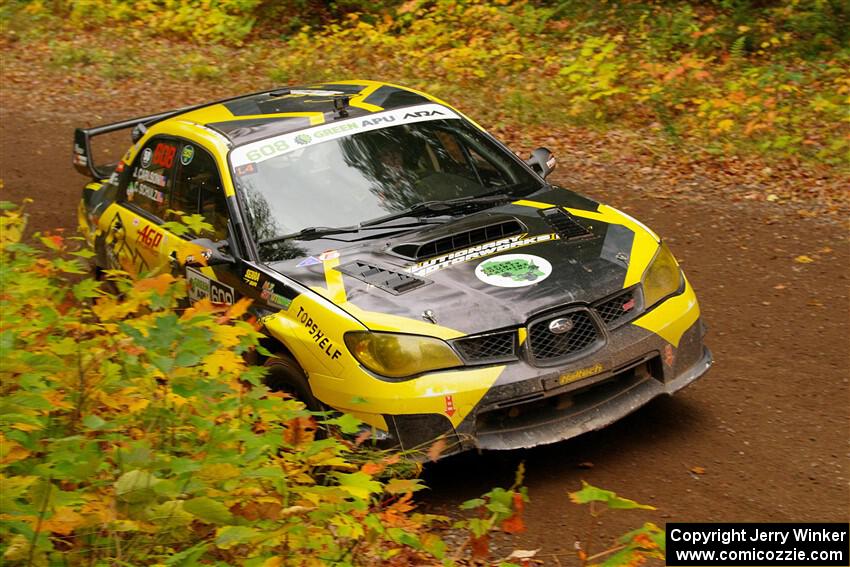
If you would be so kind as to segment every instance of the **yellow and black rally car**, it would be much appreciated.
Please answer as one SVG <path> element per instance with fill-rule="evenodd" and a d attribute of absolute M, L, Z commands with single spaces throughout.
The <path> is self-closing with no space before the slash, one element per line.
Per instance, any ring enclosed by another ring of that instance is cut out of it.
<path fill-rule="evenodd" d="M 77 169 L 95 179 L 84 189 L 79 218 L 100 267 L 180 271 L 187 277 L 191 299 L 227 303 L 249 296 L 269 338 L 269 384 L 298 395 L 313 410 L 332 408 L 359 417 L 384 442 L 414 451 L 441 437 L 447 440 L 447 454 L 471 448 L 510 449 L 560 441 L 607 425 L 662 394 L 671 394 L 702 376 L 712 363 L 694 291 L 666 245 L 648 228 L 623 212 L 544 181 L 556 163 L 550 152 L 540 147 L 525 162 L 463 114 L 433 96 L 394 85 L 369 81 L 342 81 L 260 92 L 75 132 L 74 159 Z M 135 143 L 116 165 L 93 164 L 92 137 L 129 128 Z M 163 227 L 173 209 L 202 215 L 215 229 L 208 239 L 191 241 Z M 205 249 L 205 265 L 186 259 L 188 248 Z"/>

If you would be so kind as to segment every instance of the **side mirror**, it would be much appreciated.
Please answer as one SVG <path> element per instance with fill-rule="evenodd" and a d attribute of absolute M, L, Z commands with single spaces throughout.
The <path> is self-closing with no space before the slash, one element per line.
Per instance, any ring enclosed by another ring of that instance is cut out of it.
<path fill-rule="evenodd" d="M 534 150 L 529 158 L 524 162 L 528 165 L 544 179 L 556 168 L 556 159 L 549 149 L 541 147 Z"/>
<path fill-rule="evenodd" d="M 235 262 L 234 258 L 228 254 L 222 252 L 222 249 L 229 248 L 229 240 L 224 240 L 215 242 L 206 238 L 199 238 L 190 242 L 200 248 L 199 254 L 202 258 L 193 257 L 192 255 L 187 256 L 185 264 L 191 267 L 212 266 L 226 264 L 231 264 Z"/>

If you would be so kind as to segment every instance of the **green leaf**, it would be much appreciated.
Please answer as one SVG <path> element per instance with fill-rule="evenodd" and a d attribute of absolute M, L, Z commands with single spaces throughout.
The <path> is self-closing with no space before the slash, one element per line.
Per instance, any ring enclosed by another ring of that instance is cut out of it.
<path fill-rule="evenodd" d="M 574 503 L 581 504 L 585 504 L 591 502 L 601 502 L 611 509 L 642 509 L 655 510 L 654 506 L 640 504 L 632 500 L 620 497 L 615 493 L 611 491 L 600 489 L 582 481 L 583 486 L 580 491 L 569 493 L 570 498 Z"/>
<path fill-rule="evenodd" d="M 81 250 L 71 253 L 71 255 L 87 259 L 96 255 L 91 249 L 85 248 L 81 249 Z"/>
<path fill-rule="evenodd" d="M 359 432 L 362 421 L 350 414 L 344 414 L 339 417 L 323 421 L 324 424 L 337 425 L 344 434 L 354 434 Z"/>
<path fill-rule="evenodd" d="M 165 565 L 172 567 L 193 567 L 197 564 L 197 560 L 207 551 L 209 544 L 205 542 L 201 542 L 183 551 L 170 556 L 165 561 Z"/>
<path fill-rule="evenodd" d="M 464 502 L 460 505 L 460 509 L 464 510 L 475 509 L 480 507 L 486 504 L 484 500 L 480 498 L 474 498 L 476 499 L 471 499 Z"/>
<path fill-rule="evenodd" d="M 102 428 L 107 422 L 98 416 L 93 414 L 90 414 L 85 416 L 82 420 L 83 425 L 92 430 L 98 430 Z"/>
<path fill-rule="evenodd" d="M 196 234 L 200 234 L 203 232 L 213 232 L 214 228 L 210 223 L 204 221 L 204 217 L 199 214 L 194 214 L 185 216 L 181 217 L 181 219 L 186 226 L 193 232 Z"/>
<path fill-rule="evenodd" d="M 381 483 L 373 480 L 371 476 L 365 473 L 359 471 L 354 473 L 335 473 L 334 476 L 339 483 L 340 488 L 357 498 L 368 499 L 371 493 L 380 493 L 382 489 Z"/>
<path fill-rule="evenodd" d="M 248 543 L 252 543 L 259 535 L 257 531 L 251 528 L 244 526 L 228 526 L 217 529 L 215 542 L 216 546 L 222 549 L 228 549 L 237 545 Z"/>
<path fill-rule="evenodd" d="M 73 286 L 73 295 L 79 300 L 96 297 L 99 297 L 100 282 L 93 279 L 88 279 L 80 282 Z"/>
<path fill-rule="evenodd" d="M 155 496 L 153 487 L 159 480 L 149 473 L 141 470 L 132 470 L 122 475 L 115 483 L 116 496 L 121 500 L 131 503 L 138 503 L 152 500 Z"/>
<path fill-rule="evenodd" d="M 199 497 L 184 502 L 184 509 L 205 522 L 216 524 L 229 524 L 233 522 L 233 516 L 225 505 L 208 497 Z"/>
<path fill-rule="evenodd" d="M 170 221 L 162 224 L 161 226 L 163 229 L 173 233 L 179 236 L 183 236 L 189 232 L 189 228 L 182 224 L 174 221 Z"/>

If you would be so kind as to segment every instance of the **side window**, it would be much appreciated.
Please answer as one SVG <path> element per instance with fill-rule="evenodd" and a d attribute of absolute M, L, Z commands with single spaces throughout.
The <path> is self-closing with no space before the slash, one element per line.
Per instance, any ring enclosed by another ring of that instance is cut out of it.
<path fill-rule="evenodd" d="M 214 240 L 222 240 L 227 238 L 227 226 L 228 214 L 225 196 L 215 160 L 207 151 L 193 144 L 185 143 L 180 149 L 179 157 L 180 168 L 173 186 L 171 208 L 190 214 L 198 213 L 204 217 L 205 221 L 213 225 L 214 235 L 208 235 Z"/>
<path fill-rule="evenodd" d="M 173 181 L 173 174 L 175 170 L 177 148 L 178 144 L 174 141 L 155 138 L 147 143 L 137 156 L 127 175 L 121 177 L 119 188 L 119 196 L 128 202 L 160 219 L 164 219 L 168 204 L 169 189 Z"/>

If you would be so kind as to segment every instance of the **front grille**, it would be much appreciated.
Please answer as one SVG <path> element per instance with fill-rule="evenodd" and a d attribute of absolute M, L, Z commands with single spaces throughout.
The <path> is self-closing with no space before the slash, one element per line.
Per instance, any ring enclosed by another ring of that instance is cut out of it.
<path fill-rule="evenodd" d="M 638 295 L 636 292 L 636 288 L 632 288 L 612 298 L 603 301 L 596 305 L 595 309 L 602 320 L 609 328 L 623 322 L 638 312 Z"/>
<path fill-rule="evenodd" d="M 543 363 L 576 355 L 590 349 L 601 341 L 602 337 L 597 329 L 589 312 L 585 310 L 579 310 L 545 317 L 532 323 L 529 327 L 529 344 L 530 352 L 534 360 Z M 567 319 L 571 321 L 572 327 L 569 331 L 559 334 L 551 332 L 549 328 L 550 323 L 557 319 Z"/>
<path fill-rule="evenodd" d="M 517 334 L 515 330 L 511 330 L 490 334 L 464 338 L 453 341 L 454 345 L 463 357 L 465 361 L 474 363 L 495 362 L 515 359 L 516 341 Z"/>

